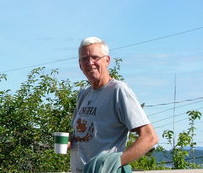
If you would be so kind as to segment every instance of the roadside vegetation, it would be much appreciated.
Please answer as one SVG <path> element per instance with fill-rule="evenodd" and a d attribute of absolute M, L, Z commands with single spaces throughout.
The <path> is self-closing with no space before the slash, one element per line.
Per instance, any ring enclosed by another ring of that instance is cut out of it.
<path fill-rule="evenodd" d="M 53 148 L 53 133 L 57 131 L 71 132 L 70 122 L 76 105 L 76 100 L 77 94 L 80 88 L 89 84 L 85 80 L 72 83 L 72 82 L 68 80 L 57 80 L 58 70 L 53 70 L 49 73 L 47 73 L 45 68 L 35 68 L 28 75 L 26 81 L 21 84 L 20 88 L 13 93 L 9 90 L 0 90 L 0 168 L 0 172 L 55 172 L 70 171 L 70 154 L 65 155 L 55 154 Z M 195 135 L 195 127 L 194 122 L 202 117 L 201 113 L 196 110 L 189 110 L 187 113 L 189 122 L 188 126 L 188 130 L 179 134 L 178 139 L 171 152 L 172 158 L 172 168 L 176 169 L 199 168 L 199 165 L 187 162 L 185 158 L 191 153 L 194 152 L 196 143 L 193 139 Z M 165 152 L 165 148 L 159 146 L 146 155 L 131 164 L 133 169 L 155 170 L 160 169 L 168 169 L 163 161 L 158 163 L 156 159 L 153 155 L 154 152 Z M 125 80 L 119 73 L 121 59 L 115 59 L 115 66 L 110 69 L 111 76 L 120 80 Z M 170 130 L 165 130 L 163 133 L 163 137 L 167 139 L 169 145 L 172 145 L 172 141 L 174 132 Z M 0 74 L 0 82 L 5 82 L 8 77 L 4 74 Z M 129 145 L 135 137 L 136 139 L 136 134 L 132 133 L 129 139 Z M 185 146 L 190 146 L 191 150 L 184 150 Z"/>

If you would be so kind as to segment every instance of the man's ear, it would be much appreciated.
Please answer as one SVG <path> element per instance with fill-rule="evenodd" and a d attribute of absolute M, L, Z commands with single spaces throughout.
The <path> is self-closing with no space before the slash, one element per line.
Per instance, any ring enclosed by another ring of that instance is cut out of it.
<path fill-rule="evenodd" d="M 108 55 L 106 59 L 108 66 L 110 63 L 111 57 L 109 56 Z"/>
<path fill-rule="evenodd" d="M 79 66 L 82 71 L 81 65 L 79 60 L 78 59 Z"/>

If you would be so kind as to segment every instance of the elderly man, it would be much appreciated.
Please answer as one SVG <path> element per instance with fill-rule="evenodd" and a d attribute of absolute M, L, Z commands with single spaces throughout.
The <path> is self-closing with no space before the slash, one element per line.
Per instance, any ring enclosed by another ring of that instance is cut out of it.
<path fill-rule="evenodd" d="M 110 63 L 109 49 L 106 43 L 97 37 L 89 37 L 82 41 L 79 48 L 79 64 L 80 68 L 89 81 L 91 85 L 85 89 L 82 89 L 79 93 L 77 103 L 77 107 L 73 118 L 72 125 L 74 130 L 73 139 L 71 146 L 71 169 L 72 173 L 78 173 L 83 172 L 86 165 L 102 153 L 120 153 L 118 160 L 121 166 L 125 165 L 141 157 L 147 152 L 158 142 L 158 138 L 151 124 L 136 98 L 135 94 L 132 91 L 124 82 L 113 79 L 109 73 L 108 67 Z M 127 149 L 125 148 L 129 131 L 137 132 L 139 136 L 137 140 Z"/>

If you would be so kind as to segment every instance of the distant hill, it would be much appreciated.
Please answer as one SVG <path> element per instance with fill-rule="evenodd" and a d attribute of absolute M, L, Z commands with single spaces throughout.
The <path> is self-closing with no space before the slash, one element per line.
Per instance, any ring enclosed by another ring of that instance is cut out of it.
<path fill-rule="evenodd" d="M 194 148 L 196 149 L 194 150 L 203 150 L 203 147 L 198 146 Z M 190 150 L 190 147 L 186 147 L 183 149 L 187 150 Z"/>
<path fill-rule="evenodd" d="M 189 162 L 203 165 L 203 147 L 196 147 L 195 151 L 194 149 L 194 154 L 190 153 L 191 154 L 187 157 L 186 158 L 187 161 Z M 171 151 L 166 150 L 165 152 L 158 152 L 156 151 L 152 154 L 155 158 L 156 156 L 157 162 L 162 162 L 164 161 L 165 163 L 170 165 L 172 159 L 171 155 Z M 189 148 L 186 148 L 186 150 L 189 150 Z M 194 156 L 194 161 L 193 158 L 193 154 Z"/>

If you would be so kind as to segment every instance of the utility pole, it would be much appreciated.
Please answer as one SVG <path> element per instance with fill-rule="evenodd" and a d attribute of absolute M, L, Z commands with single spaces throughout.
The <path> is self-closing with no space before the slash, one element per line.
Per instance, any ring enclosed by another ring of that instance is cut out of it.
<path fill-rule="evenodd" d="M 173 102 L 174 100 L 173 105 L 173 133 L 174 131 L 173 138 L 173 149 L 175 146 L 175 115 L 176 111 L 175 113 L 176 109 L 176 89 L 177 91 L 176 84 L 176 73 L 174 76 L 174 98 Z"/>

